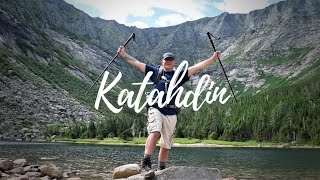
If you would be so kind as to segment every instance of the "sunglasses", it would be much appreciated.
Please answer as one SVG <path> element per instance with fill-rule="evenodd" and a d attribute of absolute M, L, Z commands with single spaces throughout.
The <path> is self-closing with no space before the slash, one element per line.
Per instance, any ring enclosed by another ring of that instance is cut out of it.
<path fill-rule="evenodd" d="M 172 58 L 166 58 L 163 60 L 168 61 L 174 61 L 174 59 Z"/>

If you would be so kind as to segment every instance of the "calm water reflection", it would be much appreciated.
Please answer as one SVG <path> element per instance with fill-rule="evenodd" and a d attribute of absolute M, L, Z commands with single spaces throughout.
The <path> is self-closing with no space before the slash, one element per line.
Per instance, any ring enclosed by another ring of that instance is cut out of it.
<path fill-rule="evenodd" d="M 220 169 L 221 173 L 223 177 L 235 177 L 238 179 L 320 179 L 320 149 L 290 149 L 236 148 L 180 148 L 177 147 L 172 149 L 170 158 L 169 165 L 194 166 L 203 167 L 214 167 Z M 115 167 L 130 163 L 139 163 L 143 153 L 144 147 L 140 146 L 112 146 L 100 145 L 78 144 L 56 143 L 31 143 L 9 142 L 0 142 L 0 158 L 6 158 L 11 159 L 24 158 L 33 163 L 42 164 L 51 162 L 65 169 L 76 170 L 80 170 L 82 176 L 92 179 L 110 179 L 112 172 Z M 156 165 L 156 155 L 152 160 Z"/>

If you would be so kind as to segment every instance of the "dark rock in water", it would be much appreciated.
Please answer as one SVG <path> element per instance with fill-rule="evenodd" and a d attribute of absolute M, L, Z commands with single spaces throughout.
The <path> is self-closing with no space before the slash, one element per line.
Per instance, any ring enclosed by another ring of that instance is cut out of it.
<path fill-rule="evenodd" d="M 172 166 L 160 171 L 156 171 L 155 174 L 155 178 L 153 179 L 162 180 L 168 180 L 166 179 L 175 180 L 182 180 L 180 179 L 187 180 L 193 180 L 197 179 L 206 180 L 220 180 L 222 179 L 219 170 L 215 168 L 192 167 L 180 166 Z M 136 174 L 138 175 L 131 176 L 125 179 L 130 180 L 142 180 L 145 178 L 140 174 Z"/>
<path fill-rule="evenodd" d="M 3 171 L 7 171 L 13 169 L 14 167 L 13 161 L 9 160 L 1 160 L 0 163 L 0 170 Z"/>

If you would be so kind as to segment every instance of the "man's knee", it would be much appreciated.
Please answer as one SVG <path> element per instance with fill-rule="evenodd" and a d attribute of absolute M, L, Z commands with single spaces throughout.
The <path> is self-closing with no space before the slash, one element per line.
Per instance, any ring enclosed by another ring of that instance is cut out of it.
<path fill-rule="evenodd" d="M 156 132 L 151 132 L 148 136 L 148 138 L 153 138 L 158 140 L 159 139 L 161 135 L 159 131 L 154 131 Z"/>

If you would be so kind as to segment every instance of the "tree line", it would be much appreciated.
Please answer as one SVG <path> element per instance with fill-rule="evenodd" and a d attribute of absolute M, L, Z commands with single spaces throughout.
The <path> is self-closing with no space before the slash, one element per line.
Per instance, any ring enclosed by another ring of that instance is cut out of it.
<path fill-rule="evenodd" d="M 199 111 L 195 112 L 191 108 L 183 109 L 181 114 L 179 114 L 175 137 L 205 139 L 212 139 L 232 141 L 245 141 L 250 140 L 276 142 L 294 142 L 303 144 L 309 142 L 316 145 L 320 145 L 320 110 L 319 106 L 320 100 L 320 81 L 314 79 L 313 81 L 282 87 L 259 94 L 251 96 L 245 96 L 238 99 L 238 104 L 231 101 L 224 105 L 213 104 L 209 105 L 204 105 Z M 55 134 L 71 138 L 93 138 L 120 137 L 124 139 L 132 137 L 139 137 L 147 135 L 146 128 L 146 117 L 142 114 L 135 114 L 132 110 L 126 109 L 127 113 L 115 114 L 111 114 L 104 120 L 92 121 L 88 123 L 75 121 L 63 128 L 59 127 L 56 132 L 51 132 L 49 127 L 47 134 Z M 54 130 L 54 125 L 50 128 Z"/>

